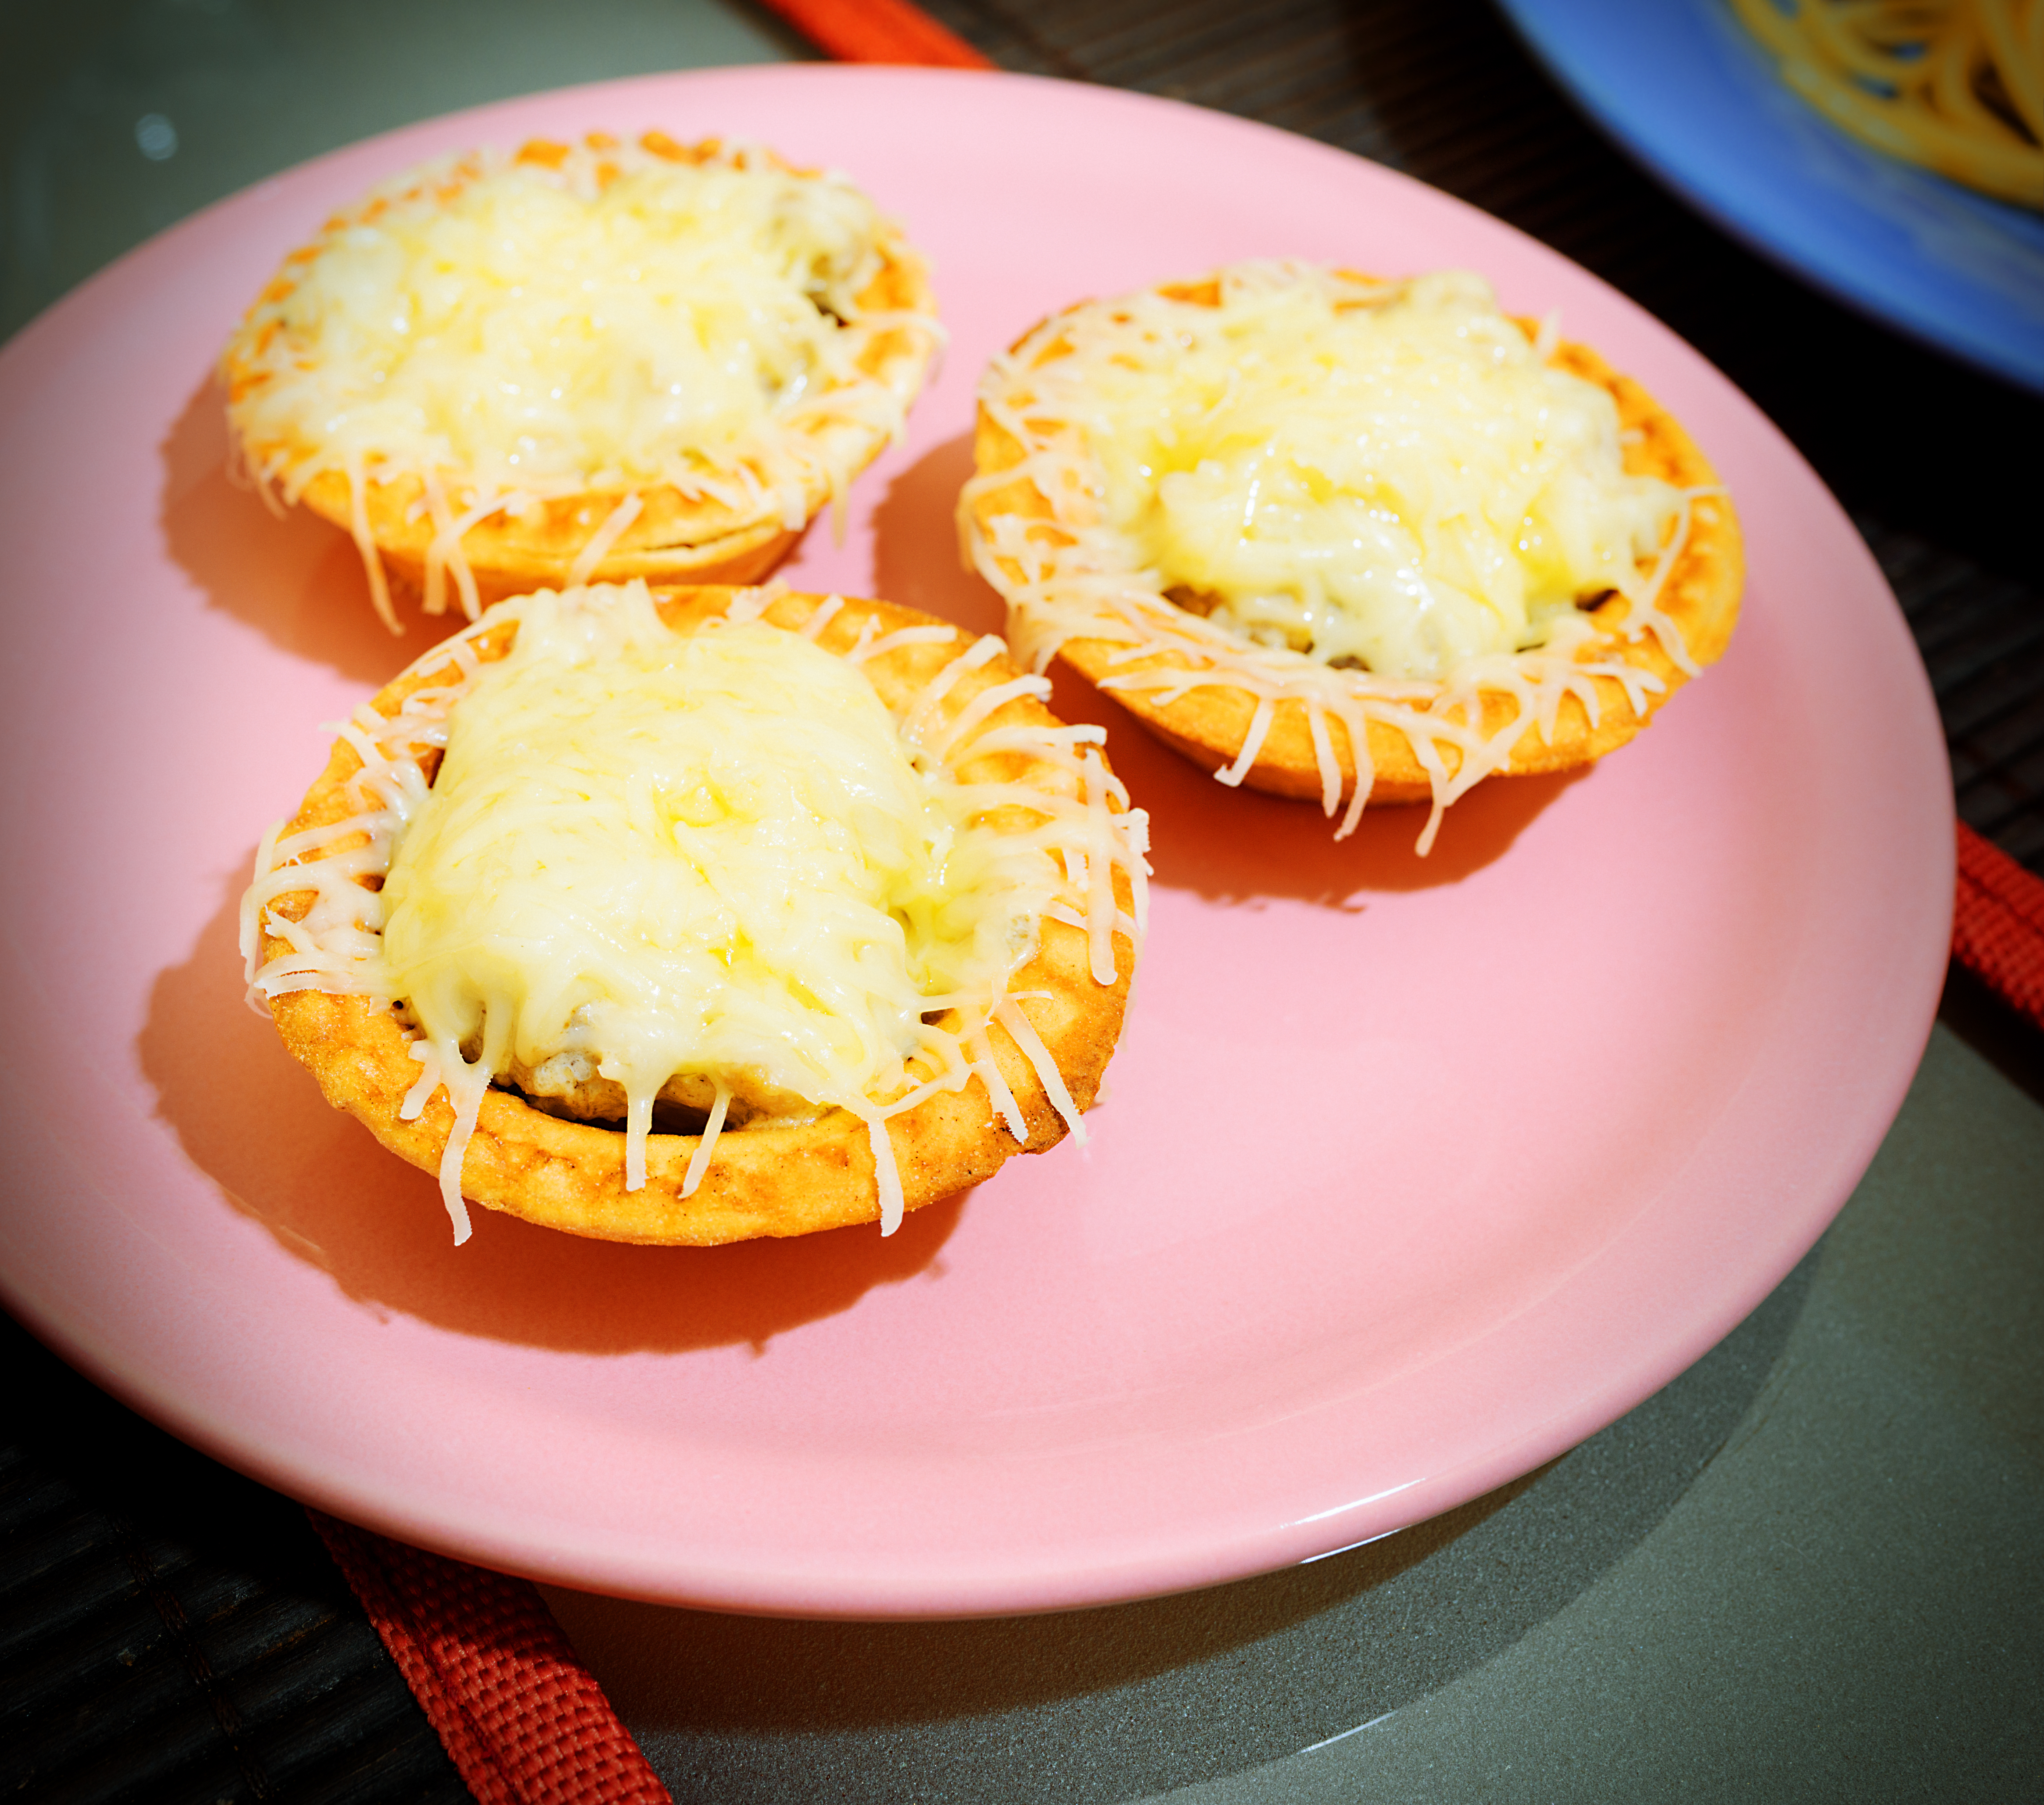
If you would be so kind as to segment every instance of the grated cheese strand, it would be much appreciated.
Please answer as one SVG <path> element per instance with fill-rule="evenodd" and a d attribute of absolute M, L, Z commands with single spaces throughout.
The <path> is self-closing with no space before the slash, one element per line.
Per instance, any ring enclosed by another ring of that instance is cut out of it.
<path fill-rule="evenodd" d="M 826 597 L 813 611 L 800 631 L 805 638 L 815 643 L 844 605 L 844 598 L 840 595 L 833 593 Z"/>
<path fill-rule="evenodd" d="M 731 1089 L 721 1081 L 718 1083 L 714 1102 L 688 1165 L 679 1194 L 686 1198 L 694 1192 L 708 1167 L 713 1148 L 723 1130 L 732 1097 Z M 643 1183 L 643 1146 L 641 1169 Z"/>
<path fill-rule="evenodd" d="M 905 1215 L 905 1200 L 884 1112 L 866 1112 L 870 1143 L 874 1163 L 876 1186 L 880 1208 L 880 1229 L 883 1239 L 897 1231 Z"/>
<path fill-rule="evenodd" d="M 359 456 L 351 455 L 345 468 L 350 490 L 350 532 L 363 563 L 371 588 L 372 604 L 380 620 L 393 635 L 401 635 L 405 631 L 395 616 L 381 558 L 367 520 L 362 464 Z"/>
<path fill-rule="evenodd" d="M 1028 1127 L 1012 1089 L 999 1069 L 983 1026 L 967 1037 L 966 1044 L 971 1057 L 973 1071 L 981 1077 L 996 1116 L 1017 1144 L 1027 1143 Z"/>
<path fill-rule="evenodd" d="M 644 502 L 636 490 L 628 493 L 610 512 L 572 563 L 567 578 L 569 588 L 586 586 L 611 548 L 643 510 Z"/>
<path fill-rule="evenodd" d="M 1034 1027 L 1012 996 L 1003 996 L 995 1005 L 993 1012 L 1030 1061 L 1052 1103 L 1077 1144 L 1084 1145 L 1088 1137 L 1083 1122 L 1061 1074 Z"/>
<path fill-rule="evenodd" d="M 1235 759 L 1228 766 L 1216 774 L 1217 781 L 1231 786 L 1239 786 L 1254 763 L 1266 739 L 1274 715 L 1274 698 L 1259 696 Z"/>
<path fill-rule="evenodd" d="M 455 1121 L 443 1152 L 438 1177 L 442 1198 L 453 1229 L 454 1244 L 459 1247 L 469 1239 L 473 1231 L 459 1183 L 467 1151 L 476 1126 L 483 1097 L 489 1087 L 489 1074 L 468 1065 L 458 1053 L 443 1047 L 437 1049 L 440 1057 L 443 1081 L 455 1111 Z"/>

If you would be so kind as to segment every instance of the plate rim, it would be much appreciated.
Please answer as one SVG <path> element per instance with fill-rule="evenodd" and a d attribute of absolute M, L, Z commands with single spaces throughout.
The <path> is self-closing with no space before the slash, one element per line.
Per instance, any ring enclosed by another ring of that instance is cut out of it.
<path fill-rule="evenodd" d="M 361 1475 L 311 1475 L 299 1468 L 284 1468 L 171 1388 L 83 1335 L 75 1312 L 67 1316 L 60 1300 L 39 1296 L 33 1283 L 0 1268 L 0 1293 L 35 1332 L 115 1395 L 226 1463 L 339 1514 L 382 1523 L 421 1544 L 558 1583 L 721 1608 L 807 1616 L 937 1617 L 1072 1608 L 1210 1584 L 1335 1551 L 1317 1545 L 1324 1537 L 1293 1534 L 1283 1552 L 1272 1553 L 1284 1538 L 1266 1536 L 1263 1552 L 1216 1565 L 1208 1554 L 1155 1562 L 1139 1574 L 1119 1567 L 1120 1580 L 1091 1571 L 1077 1591 L 1065 1580 L 1037 1574 L 968 1589 L 940 1584 L 951 1601 L 928 1594 L 891 1604 L 868 1587 L 847 1584 L 832 1599 L 741 1586 L 736 1592 L 710 1581 L 682 1591 L 643 1573 L 635 1579 L 620 1565 L 598 1581 L 625 1576 L 627 1584 L 592 1583 L 588 1563 L 578 1555 L 565 1563 L 527 1536 L 471 1535 L 378 1504 Z M 1195 117 L 1206 127 L 1263 135 L 1344 163 L 1362 161 L 1335 148 L 1268 127 L 1167 100 L 1036 77 L 931 71 L 869 71 L 840 66 L 792 64 L 673 73 L 588 84 L 493 103 L 409 125 L 329 152 L 217 202 L 124 256 L 46 310 L 0 352 L 0 365 L 29 354 L 32 342 L 60 310 L 87 307 L 114 288 L 167 240 L 199 232 L 203 222 L 294 175 L 409 134 L 450 129 L 461 122 L 574 94 L 644 91 L 741 78 L 869 84 L 903 80 L 1051 85 L 1091 105 L 1145 112 L 1161 106 Z M 1730 1320 L 1695 1326 L 1690 1335 L 1666 1345 L 1650 1382 L 1640 1388 L 1636 1374 L 1608 1388 L 1627 1396 L 1586 1431 L 1580 1429 L 1581 1408 L 1568 1415 L 1568 1426 L 1541 1425 L 1476 1464 L 1488 1481 L 1471 1485 L 1467 1463 L 1452 1477 L 1412 1488 L 1409 1504 L 1427 1506 L 1388 1528 L 1374 1527 L 1365 1540 L 1431 1516 L 1540 1463 L 1559 1435 L 1566 1447 L 1632 1407 L 1714 1345 L 1766 1294 L 1827 1223 L 1877 1148 L 1908 1085 L 1930 1031 L 1943 962 L 1941 940 L 1933 978 L 1927 935 L 1924 970 L 1917 974 L 1914 1032 L 1906 1061 L 1892 1057 L 1887 1084 L 1865 1112 L 1855 1140 L 1840 1149 L 1834 1166 L 1849 1177 L 1781 1266 L 1739 1304 Z M 1689 348 L 1595 276 L 1570 263 L 1576 278 L 1595 283 L 1685 354 L 1713 381 L 1731 386 Z M 1373 171 L 1425 194 L 1427 206 L 1441 204 L 1473 214 L 1476 209 L 1398 173 L 1372 165 Z M 1865 548 L 1845 524 L 1873 582 L 1886 587 Z M 1951 889 L 1948 869 L 1942 881 L 1943 905 L 1949 914 Z M 1539 246 L 1541 255 L 1567 263 L 1549 247 Z M 1800 456 L 1775 432 L 1780 447 L 1800 463 Z M 1928 688 L 1916 666 L 1924 706 L 1928 706 Z M 1487 228 L 1508 232 L 1514 229 L 1485 217 Z M 1739 397 L 1762 428 L 1774 431 Z M 1601 1399 L 1588 1411 L 1603 1413 L 1608 1400 Z M 1838 524 L 1845 518 L 1831 501 Z"/>

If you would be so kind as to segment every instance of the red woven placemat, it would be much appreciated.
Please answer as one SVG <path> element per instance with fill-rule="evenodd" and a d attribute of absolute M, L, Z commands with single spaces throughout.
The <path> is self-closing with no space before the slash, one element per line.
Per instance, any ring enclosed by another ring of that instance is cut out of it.
<path fill-rule="evenodd" d="M 906 0 L 762 0 L 767 9 L 782 17 L 832 60 L 840 61 L 987 69 L 995 67 L 988 58 Z"/>
<path fill-rule="evenodd" d="M 309 1515 L 472 1793 L 484 1805 L 670 1805 L 670 1796 L 531 1583 L 425 1552 L 308 1509 Z"/>
<path fill-rule="evenodd" d="M 1958 864 L 1952 950 L 1954 958 L 1980 977 L 2039 1027 L 2044 1027 L 2044 881 L 1963 824 L 1958 828 Z"/>

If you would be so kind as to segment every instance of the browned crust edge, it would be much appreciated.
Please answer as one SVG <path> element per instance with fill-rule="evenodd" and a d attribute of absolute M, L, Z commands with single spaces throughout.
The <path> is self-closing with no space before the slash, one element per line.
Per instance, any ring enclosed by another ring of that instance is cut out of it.
<path fill-rule="evenodd" d="M 1565 697 L 1550 738 L 1530 722 L 1499 775 L 1545 774 L 1584 766 L 1637 735 L 1688 678 L 1651 632 L 1590 648 L 1584 657 L 1619 661 L 1659 678 L 1665 688 L 1647 696 L 1645 712 L 1637 714 L 1616 678 L 1593 678 L 1599 706 L 1596 722 L 1575 696 Z M 1692 659 L 1705 666 L 1722 655 L 1737 621 L 1743 582 L 1742 541 L 1734 507 L 1721 493 L 1693 501 L 1689 536 L 1665 584 L 1658 604 L 1681 631 Z M 1681 424 L 1635 380 L 1618 374 L 1588 347 L 1563 344 L 1553 363 L 1607 390 L 1618 406 L 1628 472 L 1654 474 L 1685 489 L 1716 486 L 1717 474 Z M 1214 684 L 1168 701 L 1119 686 L 1106 692 L 1158 738 L 1210 773 L 1232 764 L 1250 729 L 1258 698 L 1246 689 Z M 1249 787 L 1289 798 L 1320 801 L 1323 783 L 1304 703 L 1288 699 L 1277 703 L 1265 742 L 1244 781 Z M 1403 732 L 1374 719 L 1366 724 L 1373 805 L 1430 801 L 1434 785 Z M 1169 654 L 1114 663 L 1117 644 L 1081 637 L 1065 642 L 1058 656 L 1091 685 L 1107 676 L 1187 668 L 1185 660 Z M 1055 521 L 1055 509 L 1032 482 L 1020 480 L 975 497 L 972 510 L 981 525 L 1001 513 Z M 975 434 L 976 467 L 988 474 L 1016 467 L 1024 447 L 981 409 Z M 1330 715 L 1327 721 L 1346 799 L 1354 793 L 1357 766 L 1345 725 Z M 1507 693 L 1484 691 L 1482 732 L 1491 735 L 1510 724 L 1517 705 Z M 1630 605 L 1613 595 L 1589 612 L 1607 627 L 1622 624 Z M 1459 749 L 1443 744 L 1441 756 L 1451 776 L 1460 765 Z M 1201 289 L 1170 290 L 1189 299 Z"/>
<path fill-rule="evenodd" d="M 642 511 L 607 551 L 588 582 L 740 586 L 763 580 L 791 551 L 809 524 L 832 499 L 829 482 L 817 478 L 809 485 L 804 524 L 790 528 L 774 509 L 743 510 L 665 485 L 594 490 L 547 499 L 515 520 L 499 514 L 478 523 L 463 536 L 461 548 L 483 605 L 543 586 L 563 586 L 584 545 L 628 493 L 638 493 Z M 363 499 L 370 536 L 395 584 L 417 594 L 423 590 L 427 553 L 437 531 L 423 510 L 413 517 L 426 490 L 420 474 L 366 483 Z M 882 267 L 858 298 L 870 311 L 935 313 L 935 299 L 923 262 L 884 221 L 878 248 Z M 878 333 L 859 361 L 866 374 L 915 394 L 925 378 L 936 351 L 929 335 L 905 328 Z M 824 447 L 823 467 L 840 467 L 847 486 L 886 447 L 886 432 L 843 421 L 820 422 L 809 434 Z M 344 473 L 328 470 L 312 478 L 298 498 L 313 513 L 345 532 L 353 532 L 352 486 Z M 332 226 L 356 216 L 352 212 L 329 224 L 317 240 L 290 255 L 251 309 L 286 294 Z M 244 355 L 239 332 L 222 359 L 221 373 L 231 401 L 263 378 Z M 698 163 L 718 151 L 719 140 L 677 147 L 653 134 L 667 148 L 655 153 Z M 279 446 L 243 440 L 229 424 L 241 458 L 254 470 Z M 816 175 L 774 157 L 776 164 L 797 175 Z"/>
<path fill-rule="evenodd" d="M 877 1219 L 880 1205 L 866 1124 L 841 1109 L 801 1127 L 734 1129 L 720 1136 L 698 1189 L 684 1199 L 679 1189 L 698 1137 L 654 1134 L 647 1139 L 646 1187 L 624 1190 L 623 1133 L 550 1116 L 495 1088 L 486 1095 L 463 1167 L 463 1193 L 483 1206 L 585 1237 L 644 1243 L 705 1245 L 765 1236 L 788 1236 Z M 421 1071 L 394 1012 L 369 999 L 305 990 L 275 997 L 271 1009 L 284 1045 L 313 1073 L 329 1103 L 359 1119 L 387 1149 L 436 1173 L 455 1119 L 445 1090 L 437 1089 L 417 1119 L 402 1120 L 398 1108 Z M 975 1076 L 958 1093 L 939 1093 L 887 1123 L 908 1209 L 934 1203 L 992 1175 L 1008 1157 L 1053 1146 L 1067 1131 L 1028 1058 L 997 1023 L 988 1031 L 996 1063 L 1016 1100 L 1029 1135 L 1019 1146 L 998 1123 L 982 1082 Z M 1046 919 L 1038 957 L 1016 974 L 1012 989 L 1050 993 L 1017 1004 L 1049 1049 L 1079 1110 L 1090 1108 L 1119 1036 L 1135 952 L 1128 936 L 1116 935 L 1116 982 L 1095 984 L 1083 931 Z M 962 633 L 950 643 L 900 647 L 863 666 L 893 711 L 971 641 Z M 287 831 L 332 823 L 355 812 L 344 787 L 362 765 L 352 747 L 340 741 Z M 882 632 L 935 623 L 932 616 L 881 601 L 847 601 L 818 640 L 838 653 L 851 648 L 864 622 L 877 619 Z M 663 619 L 684 630 L 728 609 L 732 588 L 693 587 L 656 592 Z M 1066 788 L 1062 774 L 1020 755 L 992 755 L 963 762 L 959 773 L 966 781 L 1025 780 Z M 947 714 L 1019 671 L 1003 657 L 964 674 L 945 702 Z M 1025 697 L 996 709 L 987 725 L 1057 724 L 1042 704 Z M 800 628 L 822 598 L 793 593 L 774 600 L 764 616 L 777 626 Z M 388 716 L 443 666 L 388 686 L 371 705 Z M 486 661 L 505 655 L 515 625 L 473 641 Z M 276 912 L 298 920 L 311 901 L 303 891 L 279 898 Z M 286 950 L 282 939 L 264 932 L 264 960 Z M 1124 876 L 1116 870 L 1116 892 L 1124 911 L 1132 906 Z"/>

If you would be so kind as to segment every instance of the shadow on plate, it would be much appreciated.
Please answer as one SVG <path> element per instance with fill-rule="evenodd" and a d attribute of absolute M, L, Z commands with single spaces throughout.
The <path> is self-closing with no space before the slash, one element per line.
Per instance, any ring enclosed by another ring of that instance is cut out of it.
<path fill-rule="evenodd" d="M 1413 849 L 1427 817 L 1423 805 L 1367 810 L 1354 835 L 1340 843 L 1318 806 L 1224 788 L 1149 734 L 1120 704 L 1058 665 L 1053 669 L 1051 709 L 1066 721 L 1098 721 L 1108 729 L 1109 758 L 1137 805 L 1150 811 L 1155 881 L 1223 902 L 1285 897 L 1357 909 L 1370 893 L 1408 891 L 1455 884 L 1500 857 L 1539 815 L 1587 771 L 1485 782 L 1448 812 L 1432 852 L 1423 858 Z M 973 472 L 971 436 L 963 434 L 937 447 L 893 480 L 874 513 L 875 578 L 882 595 L 979 632 L 1004 632 L 1005 607 L 994 590 L 961 563 L 953 517 L 959 491 Z"/>
<path fill-rule="evenodd" d="M 1091 1611 L 977 1623 L 805 1623 L 673 1610 L 545 1588 L 550 1605 L 677 1797 L 868 1800 L 972 1796 L 985 1773 L 999 1772 L 1004 1799 L 1063 1802 L 1130 1799 L 1246 1770 L 1340 1734 L 1415 1702 L 1496 1657 L 1589 1589 L 1660 1523 L 1751 1411 L 1803 1308 L 1818 1255 L 1813 1252 L 1727 1340 L 1652 1399 L 1556 1464 L 1441 1517 L 1320 1561 L 1204 1592 Z"/>
<path fill-rule="evenodd" d="M 1503 856 L 1535 819 L 1589 771 L 1485 781 L 1447 811 L 1432 851 L 1423 857 L 1414 848 L 1428 816 L 1424 805 L 1366 809 L 1353 835 L 1337 842 L 1333 823 L 1315 805 L 1226 788 L 1147 733 L 1116 704 L 1108 702 L 1060 669 L 1052 705 L 1106 724 L 1115 769 L 1151 819 L 1151 861 L 1155 882 L 1227 903 L 1282 896 L 1358 911 L 1373 894 L 1446 887 L 1461 881 Z"/>
<path fill-rule="evenodd" d="M 975 634 L 1004 634 L 1005 607 L 997 593 L 963 563 L 955 521 L 959 492 L 974 472 L 972 436 L 966 432 L 937 446 L 894 478 L 872 512 L 874 580 L 882 597 L 944 618 Z"/>
<path fill-rule="evenodd" d="M 377 688 L 464 622 L 457 611 L 436 618 L 400 603 L 404 635 L 394 637 L 375 614 L 359 556 L 348 535 L 300 506 L 275 517 L 252 488 L 230 478 L 225 390 L 210 378 L 187 401 L 160 447 L 164 470 L 160 519 L 167 551 L 215 608 L 252 626 L 282 648 Z"/>
<path fill-rule="evenodd" d="M 434 1178 L 384 1150 L 359 1123 L 327 1105 L 314 1081 L 285 1050 L 271 1024 L 243 1004 L 237 947 L 238 885 L 206 926 L 187 962 L 159 974 L 136 1049 L 140 1064 L 188 1158 L 219 1185 L 227 1201 L 263 1225 L 288 1251 L 324 1269 L 348 1296 L 375 1309 L 412 1315 L 454 1331 L 532 1346 L 605 1354 L 747 1345 L 763 1355 L 775 1335 L 849 1308 L 874 1286 L 942 1277 L 941 1249 L 959 1221 L 970 1192 L 911 1214 L 895 1236 L 883 1239 L 872 1225 L 792 1239 L 702 1249 L 639 1247 L 582 1239 L 478 1208 L 471 1241 L 456 1249 Z"/>

